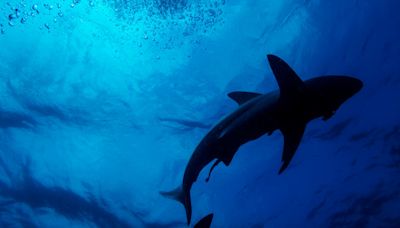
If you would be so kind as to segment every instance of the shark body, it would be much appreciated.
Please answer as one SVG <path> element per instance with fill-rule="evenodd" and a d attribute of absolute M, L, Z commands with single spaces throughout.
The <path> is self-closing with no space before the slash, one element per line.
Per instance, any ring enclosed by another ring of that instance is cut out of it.
<path fill-rule="evenodd" d="M 235 154 L 241 145 L 267 134 L 271 134 L 276 130 L 280 130 L 284 138 L 284 144 L 282 156 L 282 162 L 279 175 L 287 168 L 299 145 L 308 122 L 321 116 L 324 120 L 328 120 L 344 102 L 355 94 L 362 88 L 363 84 L 360 80 L 347 76 L 338 76 L 334 75 L 318 77 L 302 81 L 286 62 L 274 55 L 267 55 L 268 61 L 278 84 L 279 90 L 264 94 L 249 92 L 232 92 L 227 95 L 240 105 L 237 109 L 214 126 L 200 142 L 193 153 L 185 169 L 182 185 L 170 192 L 160 192 L 165 196 L 181 202 L 185 207 L 188 225 L 190 223 L 192 211 L 190 192 L 192 185 L 197 179 L 202 169 L 210 163 L 216 160 L 210 170 L 210 174 L 215 166 L 221 162 L 229 166 Z"/>

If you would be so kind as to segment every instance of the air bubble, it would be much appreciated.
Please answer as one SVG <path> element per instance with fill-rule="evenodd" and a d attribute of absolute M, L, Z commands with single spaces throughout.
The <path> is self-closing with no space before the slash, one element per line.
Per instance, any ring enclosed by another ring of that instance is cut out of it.
<path fill-rule="evenodd" d="M 32 5 L 32 10 L 34 10 L 38 15 L 39 13 L 38 6 L 39 5 L 36 4 Z"/>
<path fill-rule="evenodd" d="M 14 14 L 9 14 L 8 19 L 11 20 L 15 19 L 16 17 L 16 15 Z"/>
<path fill-rule="evenodd" d="M 19 18 L 20 14 L 20 13 L 19 9 L 15 9 L 15 14 L 16 18 Z"/>

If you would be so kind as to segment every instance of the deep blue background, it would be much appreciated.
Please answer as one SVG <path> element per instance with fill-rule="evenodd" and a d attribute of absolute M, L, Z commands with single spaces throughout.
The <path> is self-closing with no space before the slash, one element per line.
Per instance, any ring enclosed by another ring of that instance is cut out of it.
<path fill-rule="evenodd" d="M 264 56 L 268 53 L 276 54 L 289 62 L 303 79 L 326 74 L 352 75 L 365 81 L 363 90 L 343 105 L 334 117 L 326 122 L 317 119 L 308 125 L 305 137 L 292 163 L 283 175 L 277 176 L 282 148 L 282 135 L 278 132 L 245 145 L 239 150 L 230 167 L 218 166 L 207 184 L 202 180 L 206 177 L 207 168 L 192 188 L 193 222 L 214 211 L 213 227 L 400 227 L 400 221 L 400 29 L 399 1 L 395 0 L 257 0 L 249 1 L 227 0 L 158 0 L 146 1 L 94 0 L 0 1 L 0 227 L 185 227 L 185 214 L 182 205 L 159 196 L 158 191 L 171 189 L 180 183 L 187 162 L 193 150 L 208 129 L 184 126 L 164 118 L 190 120 L 212 125 L 237 106 L 225 95 L 232 90 L 267 92 L 278 88 Z"/>

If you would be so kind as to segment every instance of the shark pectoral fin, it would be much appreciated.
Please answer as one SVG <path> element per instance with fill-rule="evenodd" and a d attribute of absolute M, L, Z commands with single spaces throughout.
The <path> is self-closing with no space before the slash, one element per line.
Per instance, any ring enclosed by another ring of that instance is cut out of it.
<path fill-rule="evenodd" d="M 299 77 L 296 73 L 285 61 L 278 57 L 274 55 L 267 55 L 268 60 L 272 71 L 278 84 L 280 91 L 280 97 L 283 98 L 296 96 L 297 93 L 305 89 L 305 85 L 303 81 Z"/>
<path fill-rule="evenodd" d="M 283 163 L 279 171 L 279 175 L 280 174 L 287 168 L 295 153 L 299 145 L 304 133 L 306 124 L 305 123 L 301 123 L 288 128 L 281 129 L 282 132 L 284 137 L 284 147 L 282 157 L 282 161 Z"/>
<path fill-rule="evenodd" d="M 229 97 L 235 101 L 240 105 L 247 102 L 248 101 L 252 99 L 261 95 L 263 95 L 262 94 L 250 92 L 234 91 L 236 92 L 230 92 L 228 95 Z"/>
<path fill-rule="evenodd" d="M 210 176 L 213 170 L 221 161 L 222 160 L 217 159 L 212 166 L 209 171 L 208 177 L 207 177 L 205 181 L 208 182 L 210 178 Z"/>

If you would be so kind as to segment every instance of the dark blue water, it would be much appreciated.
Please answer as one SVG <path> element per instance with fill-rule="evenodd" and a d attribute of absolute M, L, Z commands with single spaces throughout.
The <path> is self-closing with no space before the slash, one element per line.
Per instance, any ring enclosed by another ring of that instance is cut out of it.
<path fill-rule="evenodd" d="M 227 0 L 52 0 L 44 1 L 22 0 L 1 0 L 0 8 L 0 227 L 186 227 L 185 209 L 179 203 L 162 197 L 158 191 L 172 189 L 181 183 L 184 170 L 193 150 L 212 125 L 234 110 L 238 106 L 225 95 L 234 90 L 268 92 L 278 88 L 266 59 L 266 54 L 273 53 L 285 59 L 303 79 L 330 74 L 351 75 L 364 81 L 364 88 L 342 106 L 329 121 L 314 120 L 308 125 L 304 138 L 290 166 L 282 175 L 278 175 L 283 144 L 283 139 L 279 131 L 242 146 L 228 168 L 221 164 L 215 168 L 210 182 L 204 182 L 210 165 L 205 168 L 192 189 L 193 223 L 213 211 L 214 215 L 212 227 L 400 227 L 400 27 L 399 0 L 345 0 L 328 1 L 316 0 L 259 0 L 249 1 Z"/>

